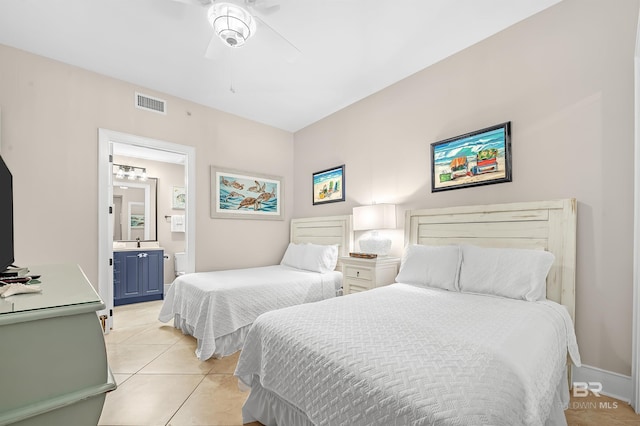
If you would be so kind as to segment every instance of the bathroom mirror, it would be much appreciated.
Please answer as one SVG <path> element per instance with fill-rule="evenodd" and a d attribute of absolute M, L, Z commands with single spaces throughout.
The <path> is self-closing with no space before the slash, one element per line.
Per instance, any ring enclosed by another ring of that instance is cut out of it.
<path fill-rule="evenodd" d="M 120 180 L 113 178 L 113 216 L 114 226 L 113 241 L 131 241 L 137 239 L 151 241 L 157 240 L 157 178 L 149 178 L 145 181 Z"/>

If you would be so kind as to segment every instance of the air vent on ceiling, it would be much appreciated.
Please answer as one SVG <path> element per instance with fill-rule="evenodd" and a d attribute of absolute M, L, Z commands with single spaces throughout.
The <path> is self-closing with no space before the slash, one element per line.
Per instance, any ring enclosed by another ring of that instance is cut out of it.
<path fill-rule="evenodd" d="M 158 113 L 165 114 L 166 116 L 166 101 L 136 92 L 135 95 L 135 105 L 137 108 Z"/>

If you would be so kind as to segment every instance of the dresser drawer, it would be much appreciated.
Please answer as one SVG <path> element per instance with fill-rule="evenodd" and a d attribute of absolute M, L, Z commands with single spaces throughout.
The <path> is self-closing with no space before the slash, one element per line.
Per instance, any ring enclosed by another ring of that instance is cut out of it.
<path fill-rule="evenodd" d="M 345 294 L 349 294 L 366 291 L 371 289 L 371 281 L 366 281 L 354 279 L 348 279 L 344 281 Z"/>
<path fill-rule="evenodd" d="M 348 278 L 356 278 L 360 279 L 369 280 L 373 277 L 372 271 L 370 268 L 366 268 L 354 266 L 345 266 L 345 276 Z"/>

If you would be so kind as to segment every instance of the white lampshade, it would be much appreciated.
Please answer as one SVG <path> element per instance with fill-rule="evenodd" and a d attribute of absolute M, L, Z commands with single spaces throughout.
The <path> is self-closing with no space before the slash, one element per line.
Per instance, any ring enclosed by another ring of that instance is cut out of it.
<path fill-rule="evenodd" d="M 374 231 L 366 238 L 360 239 L 359 244 L 362 252 L 370 254 L 375 254 L 379 256 L 386 256 L 389 252 L 393 241 L 389 238 L 385 238 L 379 235 L 377 231 L 383 229 L 396 229 L 396 206 L 392 204 L 374 204 L 374 205 L 355 207 L 353 210 L 353 229 L 357 231 Z"/>
<path fill-rule="evenodd" d="M 396 206 L 392 204 L 373 204 L 375 205 L 362 206 L 353 208 L 353 229 L 357 231 L 362 230 L 369 230 L 392 229 L 396 229 Z"/>

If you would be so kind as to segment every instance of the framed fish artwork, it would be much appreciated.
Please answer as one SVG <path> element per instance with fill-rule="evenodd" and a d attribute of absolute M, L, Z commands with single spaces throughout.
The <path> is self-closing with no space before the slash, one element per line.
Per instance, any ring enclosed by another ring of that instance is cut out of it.
<path fill-rule="evenodd" d="M 251 219 L 283 220 L 284 214 L 284 190 L 282 177 L 221 168 L 216 166 L 211 166 L 211 218 Z"/>

